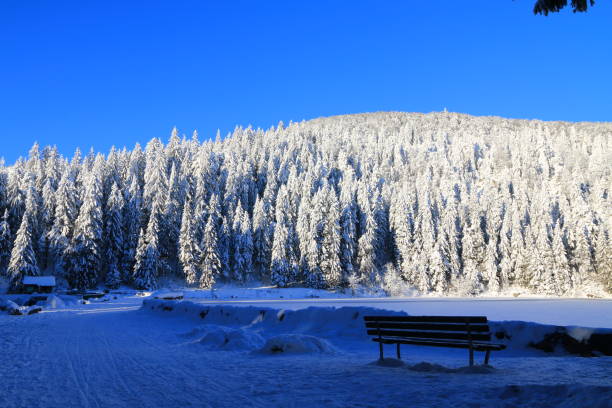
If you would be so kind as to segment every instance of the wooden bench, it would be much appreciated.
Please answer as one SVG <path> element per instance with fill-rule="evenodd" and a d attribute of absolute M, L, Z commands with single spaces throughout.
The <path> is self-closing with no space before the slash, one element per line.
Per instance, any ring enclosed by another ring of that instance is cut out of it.
<path fill-rule="evenodd" d="M 484 363 L 488 364 L 491 351 L 497 351 L 505 349 L 505 345 L 491 343 L 491 335 L 486 316 L 364 316 L 365 323 L 368 335 L 376 336 L 371 340 L 379 343 L 380 359 L 384 359 L 383 344 L 396 344 L 397 359 L 401 359 L 400 344 L 408 344 L 426 346 L 456 348 L 469 349 L 469 363 L 471 367 L 474 363 L 474 351 L 486 351 Z"/>

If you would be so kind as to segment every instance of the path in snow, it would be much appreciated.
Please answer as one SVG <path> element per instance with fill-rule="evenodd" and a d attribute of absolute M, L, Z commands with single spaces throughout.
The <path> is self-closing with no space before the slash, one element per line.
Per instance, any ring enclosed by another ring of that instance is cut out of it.
<path fill-rule="evenodd" d="M 112 304 L 79 306 L 74 309 L 21 317 L 0 315 L 0 407 L 12 408 L 31 407 L 281 407 L 480 406 L 506 406 L 557 407 L 596 406 L 607 407 L 612 396 L 612 358 L 542 357 L 505 358 L 493 356 L 492 363 L 497 369 L 491 374 L 467 374 L 411 371 L 405 368 L 381 367 L 369 364 L 377 357 L 376 345 L 369 343 L 356 346 L 338 339 L 331 339 L 343 352 L 338 355 L 312 356 L 261 356 L 245 352 L 209 351 L 181 335 L 191 330 L 197 323 L 187 319 L 157 315 L 118 301 Z M 466 354 L 414 347 L 405 349 L 406 359 L 413 364 L 424 360 L 453 367 L 465 366 Z"/>

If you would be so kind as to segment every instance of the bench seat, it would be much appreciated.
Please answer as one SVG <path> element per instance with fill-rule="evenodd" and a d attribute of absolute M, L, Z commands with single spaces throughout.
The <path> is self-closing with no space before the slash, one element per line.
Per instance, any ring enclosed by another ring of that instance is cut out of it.
<path fill-rule="evenodd" d="M 473 351 L 486 352 L 484 363 L 488 364 L 491 351 L 499 351 L 505 349 L 506 345 L 490 343 L 491 335 L 486 316 L 364 316 L 367 334 L 373 336 L 372 341 L 379 343 L 380 353 L 380 358 L 384 359 L 383 344 L 397 344 L 397 357 L 401 359 L 400 348 L 401 344 L 438 347 L 469 349 L 469 365 L 473 365 L 474 356 Z"/>

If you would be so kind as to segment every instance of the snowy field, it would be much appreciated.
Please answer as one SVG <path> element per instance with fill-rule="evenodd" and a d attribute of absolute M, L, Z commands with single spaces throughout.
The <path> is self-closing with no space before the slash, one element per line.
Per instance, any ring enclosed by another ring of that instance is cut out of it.
<path fill-rule="evenodd" d="M 216 300 L 207 299 L 211 292 L 185 292 L 188 301 L 170 302 L 133 295 L 112 295 L 107 302 L 93 301 L 89 304 L 56 304 L 57 308 L 45 308 L 41 313 L 29 316 L 11 316 L 0 312 L 0 349 L 3 357 L 0 375 L 0 407 L 377 407 L 612 407 L 612 357 L 582 358 L 560 353 L 548 354 L 513 343 L 506 351 L 492 353 L 491 367 L 467 368 L 467 351 L 403 346 L 404 366 L 394 367 L 376 365 L 378 347 L 366 337 L 360 316 L 377 308 L 420 314 L 476 314 L 489 316 L 490 320 L 520 320 L 597 327 L 611 327 L 612 300 L 570 300 L 536 299 L 488 300 L 345 298 L 338 297 L 297 299 L 303 292 L 284 291 L 283 299 L 247 299 L 245 294 L 215 293 Z M 535 325 L 523 324 L 528 332 L 542 330 Z M 205 320 L 197 311 L 207 310 Z M 387 356 L 394 356 L 390 346 Z M 270 354 L 271 349 L 284 351 Z"/>

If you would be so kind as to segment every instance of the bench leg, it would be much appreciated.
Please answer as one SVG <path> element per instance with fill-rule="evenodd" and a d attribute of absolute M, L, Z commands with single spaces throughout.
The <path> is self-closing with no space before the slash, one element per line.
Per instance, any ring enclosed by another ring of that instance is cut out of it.
<path fill-rule="evenodd" d="M 397 348 L 397 359 L 400 360 L 401 360 L 400 347 L 400 343 L 398 343 L 396 344 Z"/>
<path fill-rule="evenodd" d="M 490 356 L 490 350 L 487 350 L 485 356 L 484 364 L 487 365 L 488 365 Z"/>
<path fill-rule="evenodd" d="M 380 360 L 383 360 L 384 358 L 383 350 L 383 346 L 382 342 L 379 342 L 379 346 Z"/>
<path fill-rule="evenodd" d="M 469 363 L 470 367 L 474 365 L 474 352 L 472 348 L 470 348 L 469 351 Z"/>

